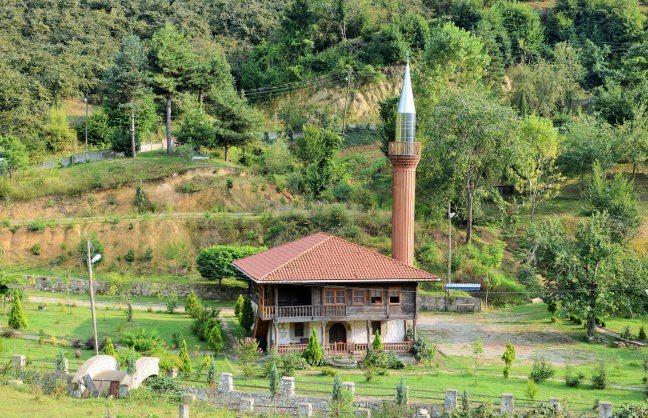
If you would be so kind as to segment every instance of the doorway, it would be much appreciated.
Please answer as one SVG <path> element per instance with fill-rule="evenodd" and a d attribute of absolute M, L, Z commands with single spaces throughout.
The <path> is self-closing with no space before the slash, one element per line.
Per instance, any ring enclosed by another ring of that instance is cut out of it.
<path fill-rule="evenodd" d="M 346 330 L 346 326 L 342 323 L 337 322 L 332 325 L 329 330 L 329 343 L 346 343 L 347 341 Z"/>

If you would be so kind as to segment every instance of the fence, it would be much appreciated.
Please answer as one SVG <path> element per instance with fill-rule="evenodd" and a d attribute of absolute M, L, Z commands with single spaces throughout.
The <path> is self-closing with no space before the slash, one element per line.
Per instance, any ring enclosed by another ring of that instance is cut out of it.
<path fill-rule="evenodd" d="M 75 164 L 81 163 L 115 159 L 125 157 L 124 153 L 117 153 L 111 150 L 98 150 L 96 151 L 81 152 L 72 155 L 53 160 L 44 161 L 40 166 L 40 168 L 55 168 L 60 166 L 65 167 Z M 145 152 L 166 149 L 166 143 L 147 143 L 145 144 L 141 144 L 140 152 Z"/>

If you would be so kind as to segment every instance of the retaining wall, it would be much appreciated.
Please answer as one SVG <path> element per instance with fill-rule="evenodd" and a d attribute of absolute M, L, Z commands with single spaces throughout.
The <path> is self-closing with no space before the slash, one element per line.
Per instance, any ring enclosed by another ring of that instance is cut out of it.
<path fill-rule="evenodd" d="M 457 305 L 474 305 L 474 312 L 481 312 L 481 301 L 479 298 L 469 297 L 448 297 L 447 299 L 443 296 L 419 295 L 417 299 L 417 304 L 420 310 L 425 311 L 442 311 L 457 312 Z"/>

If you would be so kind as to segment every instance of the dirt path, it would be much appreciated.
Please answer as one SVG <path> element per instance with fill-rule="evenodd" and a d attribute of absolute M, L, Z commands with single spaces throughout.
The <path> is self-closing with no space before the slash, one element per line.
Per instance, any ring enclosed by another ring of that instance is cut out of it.
<path fill-rule="evenodd" d="M 520 314 L 502 313 L 501 311 L 469 315 L 426 313 L 420 316 L 418 330 L 431 340 L 443 354 L 468 356 L 472 354 L 471 343 L 480 337 L 484 343 L 484 352 L 482 356 L 491 359 L 498 359 L 502 354 L 508 341 L 513 343 L 516 349 L 517 358 L 526 360 L 530 360 L 543 357 L 554 363 L 579 363 L 591 360 L 591 353 L 577 347 L 578 342 L 565 333 L 557 329 L 550 322 L 542 323 Z"/>

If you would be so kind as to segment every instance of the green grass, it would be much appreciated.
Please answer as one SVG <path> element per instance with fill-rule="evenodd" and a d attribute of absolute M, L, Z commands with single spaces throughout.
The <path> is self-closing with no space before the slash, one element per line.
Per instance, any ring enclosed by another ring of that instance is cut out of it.
<path fill-rule="evenodd" d="M 65 168 L 41 169 L 31 169 L 13 177 L 9 184 L 8 199 L 24 200 L 53 195 L 75 195 L 93 190 L 113 188 L 139 181 L 147 181 L 161 179 L 177 173 L 181 173 L 191 169 L 203 167 L 218 167 L 227 164 L 221 161 L 192 161 L 179 157 L 169 157 L 162 150 L 139 154 L 137 159 L 120 159 L 75 165 Z"/>

